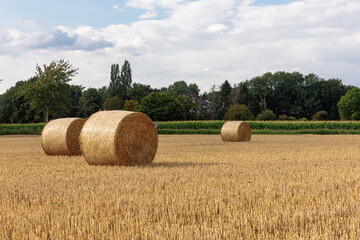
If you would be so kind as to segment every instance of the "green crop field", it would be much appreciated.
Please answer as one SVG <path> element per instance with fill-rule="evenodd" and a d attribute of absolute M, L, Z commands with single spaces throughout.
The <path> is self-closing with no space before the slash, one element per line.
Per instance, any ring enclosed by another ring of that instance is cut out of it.
<path fill-rule="evenodd" d="M 248 121 L 253 134 L 360 134 L 360 121 Z M 159 133 L 162 134 L 220 134 L 221 127 L 226 121 L 178 121 L 174 122 L 160 122 L 160 126 Z"/>
<path fill-rule="evenodd" d="M 252 134 L 360 134 L 360 121 L 248 121 L 252 130 Z M 175 121 L 171 122 L 159 122 L 160 129 L 159 130 L 159 134 L 220 134 L 221 127 L 226 121 Z M 36 123 L 32 124 L 0 124 L 0 135 L 31 134 L 41 134 L 42 129 L 45 125 L 45 123 Z"/>

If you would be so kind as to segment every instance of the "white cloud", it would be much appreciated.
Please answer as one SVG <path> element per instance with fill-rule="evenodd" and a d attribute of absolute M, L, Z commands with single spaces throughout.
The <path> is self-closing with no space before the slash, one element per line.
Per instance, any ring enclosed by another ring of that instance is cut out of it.
<path fill-rule="evenodd" d="M 177 80 L 181 79 L 193 83 L 197 83 L 202 91 L 208 91 L 212 84 L 220 85 L 225 79 L 235 83 L 260 75 L 267 71 L 299 71 L 305 74 L 312 72 L 326 78 L 341 78 L 345 84 L 354 84 L 359 86 L 360 64 L 360 2 L 356 0 L 330 0 L 325 2 L 321 0 L 307 0 L 272 6 L 254 5 L 252 1 L 226 0 L 171 1 L 159 0 L 129 0 L 126 6 L 145 9 L 147 13 L 140 20 L 128 25 L 112 25 L 99 29 L 87 26 L 81 26 L 75 29 L 59 27 L 45 34 L 41 32 L 26 33 L 16 28 L 0 30 L 0 65 L 2 69 L 0 77 L 3 81 L 0 85 L 0 94 L 19 80 L 29 78 L 35 70 L 35 63 L 43 64 L 62 57 L 81 70 L 72 83 L 92 87 L 100 87 L 108 84 L 110 67 L 112 63 L 122 64 L 125 59 L 130 61 L 133 71 L 133 81 L 149 84 L 153 87 L 167 86 Z M 158 20 L 150 19 L 155 12 L 164 18 Z M 161 11 L 167 11 L 162 16 Z"/>
<path fill-rule="evenodd" d="M 246 5 L 244 6 L 249 5 L 250 5 L 256 2 L 254 1 L 256 0 L 243 0 L 241 3 L 241 5 Z"/>
<path fill-rule="evenodd" d="M 154 11 L 147 11 L 146 13 L 139 16 L 140 19 L 148 19 L 153 18 L 157 16 L 157 13 Z"/>
<path fill-rule="evenodd" d="M 205 31 L 205 32 L 210 33 L 217 33 L 223 31 L 227 29 L 227 26 L 223 24 L 212 24 L 214 25 L 210 25 Z"/>
<path fill-rule="evenodd" d="M 174 8 L 180 3 L 184 2 L 184 0 L 130 0 L 125 4 L 130 7 L 139 8 L 143 9 L 152 10 L 156 8 L 168 9 L 172 9 Z"/>

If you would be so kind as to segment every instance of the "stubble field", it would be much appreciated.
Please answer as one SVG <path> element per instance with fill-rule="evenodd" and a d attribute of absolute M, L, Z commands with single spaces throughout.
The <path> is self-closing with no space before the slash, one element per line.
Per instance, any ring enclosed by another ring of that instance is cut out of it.
<path fill-rule="evenodd" d="M 46 156 L 41 149 L 40 136 L 0 136 L 0 239 L 276 239 L 356 239 L 360 237 L 360 135 L 280 135 L 254 135 L 249 143 L 223 143 L 219 135 L 160 135 L 158 152 L 153 163 L 147 166 L 125 167 L 103 166 L 89 166 L 82 156 L 74 157 Z"/>

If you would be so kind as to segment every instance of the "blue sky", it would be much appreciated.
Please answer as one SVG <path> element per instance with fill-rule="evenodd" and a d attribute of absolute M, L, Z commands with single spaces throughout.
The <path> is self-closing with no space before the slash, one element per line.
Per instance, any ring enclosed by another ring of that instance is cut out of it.
<path fill-rule="evenodd" d="M 61 25 L 76 27 L 80 25 L 88 25 L 97 28 L 105 27 L 111 24 L 129 24 L 134 21 L 138 20 L 138 16 L 145 10 L 128 7 L 126 7 L 124 1 L 110 0 L 101 1 L 91 0 L 77 0 L 73 1 L 65 0 L 61 1 L 49 0 L 33 0 L 35 1 L 21 0 L 12 1 L 6 0 L 0 0 L 0 27 L 5 27 L 10 26 L 18 20 L 36 20 L 48 26 L 46 27 L 54 27 Z M 118 6 L 119 10 L 114 9 L 114 5 Z"/>
<path fill-rule="evenodd" d="M 298 71 L 304 74 L 313 73 L 325 78 L 341 78 L 345 84 L 359 85 L 360 67 L 360 1 L 356 0 L 221 0 L 105 0 L 101 1 L 89 0 L 58 1 L 50 0 L 21 0 L 11 1 L 0 0 L 0 80 L 0 94 L 20 80 L 27 79 L 34 75 L 36 64 L 47 64 L 54 60 L 63 58 L 81 70 L 71 83 L 89 87 L 100 87 L 108 84 L 111 63 L 123 64 L 124 60 L 129 60 L 133 70 L 133 81 L 160 87 L 167 86 L 179 79 L 198 84 L 202 91 L 208 91 L 212 85 L 219 86 L 225 79 L 235 84 L 270 71 Z"/>
<path fill-rule="evenodd" d="M 146 13 L 145 9 L 131 7 L 126 5 L 126 1 L 116 0 L 77 0 L 73 1 L 69 0 L 64 0 L 60 1 L 54 0 L 35 0 L 31 1 L 27 0 L 17 0 L 13 1 L 9 0 L 0 0 L 0 28 L 11 26 L 17 23 L 18 20 L 36 20 L 45 25 L 38 28 L 49 28 L 61 25 L 72 27 L 76 27 L 80 25 L 88 25 L 97 28 L 101 28 L 113 24 L 130 24 L 135 21 L 139 20 L 139 15 Z M 258 0 L 251 4 L 257 6 L 285 4 L 296 1 L 294 0 Z M 158 8 L 159 11 L 163 10 Z"/>

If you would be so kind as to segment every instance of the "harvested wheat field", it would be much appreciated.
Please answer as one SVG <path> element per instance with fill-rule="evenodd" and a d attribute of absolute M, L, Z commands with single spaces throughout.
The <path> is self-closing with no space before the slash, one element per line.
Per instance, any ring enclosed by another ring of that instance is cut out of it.
<path fill-rule="evenodd" d="M 42 149 L 39 136 L 0 136 L 0 239 L 275 239 L 355 239 L 360 237 L 360 135 L 334 135 L 328 136 L 306 135 L 287 136 L 253 135 L 251 142 L 235 143 L 224 143 L 219 135 L 160 135 L 158 151 L 154 161 L 150 165 L 129 167 L 88 165 L 83 156 L 46 156 Z"/>

